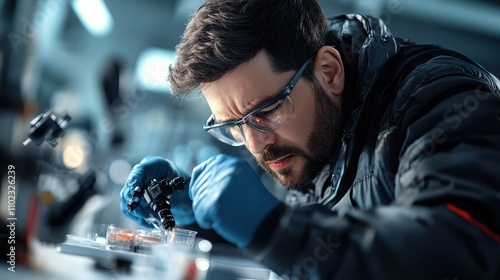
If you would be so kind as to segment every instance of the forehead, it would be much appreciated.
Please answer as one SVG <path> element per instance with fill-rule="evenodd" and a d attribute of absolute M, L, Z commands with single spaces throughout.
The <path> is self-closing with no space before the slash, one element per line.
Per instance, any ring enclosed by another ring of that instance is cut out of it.
<path fill-rule="evenodd" d="M 218 120 L 236 119 L 242 117 L 259 105 L 265 100 L 276 95 L 284 87 L 291 75 L 287 73 L 277 73 L 273 71 L 268 56 L 265 52 L 260 52 L 255 57 L 239 66 L 226 74 L 219 79 L 213 82 L 202 84 L 201 89 L 212 111 Z"/>

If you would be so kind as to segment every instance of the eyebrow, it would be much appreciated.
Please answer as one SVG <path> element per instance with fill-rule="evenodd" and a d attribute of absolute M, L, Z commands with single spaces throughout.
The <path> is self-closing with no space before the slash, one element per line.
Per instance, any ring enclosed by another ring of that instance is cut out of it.
<path fill-rule="evenodd" d="M 311 62 L 313 59 L 315 55 L 313 55 L 299 68 L 285 86 L 281 89 L 276 92 L 270 97 L 258 103 L 260 104 L 260 105 L 246 113 L 245 113 L 243 118 L 245 117 L 252 112 L 253 112 L 258 108 L 269 102 L 276 97 L 284 92 L 287 87 L 293 82 L 294 86 L 298 83 L 300 78 L 304 73 L 307 67 Z M 235 122 L 241 120 L 242 118 L 238 118 L 240 119 L 232 119 L 224 120 L 218 123 L 220 123 Z M 300 72 L 300 75 L 297 74 Z M 215 119 L 215 114 L 214 117 Z"/>
<path fill-rule="evenodd" d="M 254 108 L 246 112 L 243 117 L 247 116 L 249 114 L 270 101 L 275 98 L 280 94 L 282 94 L 288 83 L 286 85 L 279 90 L 272 94 L 271 97 L 265 99 L 259 102 L 257 106 L 254 106 Z M 215 118 L 218 123 L 224 123 L 238 121 L 242 119 L 243 118 L 227 119 L 219 120 L 216 118 Z"/>

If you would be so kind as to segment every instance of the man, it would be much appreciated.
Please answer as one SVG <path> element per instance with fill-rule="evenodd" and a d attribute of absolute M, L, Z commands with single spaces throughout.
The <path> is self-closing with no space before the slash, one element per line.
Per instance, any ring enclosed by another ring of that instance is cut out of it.
<path fill-rule="evenodd" d="M 177 49 L 177 59 L 170 72 L 171 91 L 179 95 L 200 91 L 207 101 L 212 113 L 205 126 L 206 130 L 222 142 L 235 146 L 245 145 L 262 167 L 291 191 L 286 205 L 270 194 L 245 161 L 219 154 L 193 169 L 189 189 L 174 195 L 171 202 L 173 215 L 182 226 L 196 222 L 202 228 L 215 230 L 221 237 L 252 254 L 258 260 L 285 278 L 300 279 L 500 279 L 500 92 L 498 79 L 463 55 L 431 45 L 419 45 L 393 37 L 380 20 L 360 15 L 341 15 L 327 21 L 315 1 L 208 0 L 192 18 Z M 122 204 L 124 209 L 134 187 L 153 178 L 187 176 L 166 159 L 148 157 L 135 167 L 122 191 Z M 143 225 L 151 212 L 144 203 L 138 210 L 125 214 Z"/>

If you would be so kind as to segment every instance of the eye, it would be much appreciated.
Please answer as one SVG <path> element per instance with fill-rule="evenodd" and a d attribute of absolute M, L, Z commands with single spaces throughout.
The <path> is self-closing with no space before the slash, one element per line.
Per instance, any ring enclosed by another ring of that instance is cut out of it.
<path fill-rule="evenodd" d="M 267 107 L 253 115 L 252 115 L 251 119 L 249 119 L 255 126 L 260 128 L 264 128 L 278 124 L 280 121 L 280 110 L 282 106 L 283 101 L 282 100 L 272 105 Z"/>
<path fill-rule="evenodd" d="M 262 118 L 267 118 L 270 116 L 271 116 L 277 112 L 278 112 L 283 102 L 283 100 L 280 100 L 280 101 L 270 106 L 263 109 L 255 114 L 255 118 L 257 119 Z"/>

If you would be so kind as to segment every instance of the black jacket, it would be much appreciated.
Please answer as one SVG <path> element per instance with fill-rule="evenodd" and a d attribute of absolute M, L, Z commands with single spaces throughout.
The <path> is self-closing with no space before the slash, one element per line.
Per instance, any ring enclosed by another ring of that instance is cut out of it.
<path fill-rule="evenodd" d="M 345 107 L 349 115 L 344 132 L 342 144 L 330 167 L 325 170 L 326 183 L 321 182 L 304 193 L 295 193 L 290 199 L 302 207 L 281 207 L 268 216 L 248 249 L 255 258 L 286 279 L 458 279 L 500 279 L 500 81 L 480 66 L 461 54 L 432 45 L 419 45 L 393 37 L 382 22 L 373 18 L 356 15 L 344 15 L 331 19 L 331 42 L 341 53 L 346 66 Z"/>

